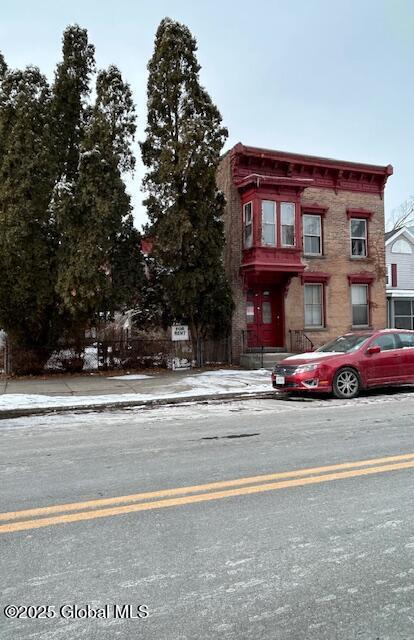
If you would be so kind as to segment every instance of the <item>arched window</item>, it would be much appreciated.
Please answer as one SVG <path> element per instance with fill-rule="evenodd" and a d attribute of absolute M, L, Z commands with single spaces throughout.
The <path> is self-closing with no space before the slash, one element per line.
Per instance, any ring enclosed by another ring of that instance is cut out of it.
<path fill-rule="evenodd" d="M 394 253 L 407 254 L 411 254 L 412 252 L 412 248 L 410 244 L 407 240 L 403 239 L 398 239 L 392 246 L 391 252 Z"/>

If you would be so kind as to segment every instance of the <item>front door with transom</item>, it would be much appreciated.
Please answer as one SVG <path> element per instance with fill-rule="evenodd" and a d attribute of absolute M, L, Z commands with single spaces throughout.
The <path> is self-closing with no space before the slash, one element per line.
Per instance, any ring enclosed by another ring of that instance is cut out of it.
<path fill-rule="evenodd" d="M 267 288 L 261 289 L 251 289 L 247 291 L 246 308 L 247 334 L 248 338 L 247 343 L 248 347 L 284 347 L 283 319 L 283 298 L 280 290 Z"/>

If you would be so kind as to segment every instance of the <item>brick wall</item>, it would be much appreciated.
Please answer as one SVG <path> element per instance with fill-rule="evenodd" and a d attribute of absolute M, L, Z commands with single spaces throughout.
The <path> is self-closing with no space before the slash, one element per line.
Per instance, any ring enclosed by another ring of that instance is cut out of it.
<path fill-rule="evenodd" d="M 224 258 L 225 270 L 231 286 L 235 308 L 232 320 L 232 350 L 233 360 L 237 362 L 243 349 L 242 340 L 242 331 L 246 329 L 245 312 L 245 297 L 242 280 L 240 276 L 240 267 L 242 256 L 242 213 L 241 202 L 237 188 L 234 186 L 231 168 L 231 156 L 228 152 L 220 163 L 216 177 L 218 188 L 223 191 L 226 197 L 226 205 L 223 219 L 226 241 Z"/>
<path fill-rule="evenodd" d="M 352 330 L 352 315 L 348 274 L 368 272 L 374 275 L 375 279 L 370 288 L 370 311 L 371 327 L 378 329 L 386 327 L 385 258 L 384 233 L 384 203 L 379 195 L 340 191 L 336 195 L 334 190 L 307 188 L 302 195 L 302 206 L 315 203 L 328 208 L 323 223 L 324 256 L 316 258 L 301 258 L 309 271 L 325 272 L 330 274 L 330 279 L 326 287 L 326 326 L 323 331 L 305 330 L 317 347 L 341 333 Z M 360 208 L 374 212 L 368 224 L 368 259 L 351 259 L 350 254 L 350 235 L 347 208 Z M 304 328 L 303 289 L 298 278 L 294 278 L 288 292 L 285 309 L 287 328 L 300 329 Z"/>
<path fill-rule="evenodd" d="M 330 274 L 330 278 L 325 290 L 326 294 L 326 327 L 322 330 L 305 330 L 315 345 L 319 346 L 337 335 L 351 330 L 352 324 L 350 293 L 348 274 L 366 272 L 374 275 L 375 279 L 370 288 L 370 312 L 371 326 L 377 329 L 386 327 L 385 255 L 384 238 L 384 203 L 380 196 L 376 194 L 354 192 L 320 188 L 308 187 L 303 193 L 301 199 L 302 205 L 319 205 L 327 208 L 323 223 L 323 257 L 301 259 L 306 266 L 306 271 L 316 271 Z M 224 218 L 226 245 L 224 260 L 226 270 L 232 289 L 235 308 L 232 325 L 232 340 L 233 356 L 236 363 L 242 349 L 241 332 L 246 329 L 245 314 L 245 297 L 240 271 L 242 255 L 242 212 L 239 194 L 233 183 L 231 167 L 231 156 L 229 152 L 223 158 L 217 174 L 217 182 L 220 189 L 225 193 L 227 201 Z M 350 238 L 347 208 L 359 208 L 373 212 L 372 218 L 368 223 L 368 257 L 364 259 L 351 259 L 350 254 Z M 293 277 L 285 299 L 285 319 L 286 345 L 289 349 L 289 329 L 304 329 L 304 310 L 303 287 L 299 277 Z"/>

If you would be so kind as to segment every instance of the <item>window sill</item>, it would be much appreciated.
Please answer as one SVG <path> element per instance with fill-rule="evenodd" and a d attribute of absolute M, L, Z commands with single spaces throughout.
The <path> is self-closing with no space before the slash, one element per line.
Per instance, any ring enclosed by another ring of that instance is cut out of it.
<path fill-rule="evenodd" d="M 304 330 L 304 331 L 309 332 L 315 332 L 328 331 L 328 328 L 324 326 L 317 327 L 313 326 L 314 327 L 306 327 L 305 325 Z"/>
<path fill-rule="evenodd" d="M 305 259 L 326 259 L 326 255 L 320 254 L 305 254 L 304 252 L 303 257 Z"/>
<path fill-rule="evenodd" d="M 351 325 L 351 329 L 354 330 L 358 331 L 363 330 L 373 330 L 373 327 L 369 325 Z"/>
<path fill-rule="evenodd" d="M 369 259 L 369 256 L 351 256 L 350 255 L 349 260 L 354 261 L 354 260 L 358 261 L 367 260 Z"/>

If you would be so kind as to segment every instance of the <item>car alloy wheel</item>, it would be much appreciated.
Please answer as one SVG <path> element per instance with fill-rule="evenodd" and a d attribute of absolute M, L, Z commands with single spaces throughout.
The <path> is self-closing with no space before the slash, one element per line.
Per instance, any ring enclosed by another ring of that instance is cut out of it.
<path fill-rule="evenodd" d="M 357 374 L 352 368 L 343 368 L 336 373 L 333 387 L 335 396 L 342 399 L 348 399 L 353 398 L 358 395 L 360 387 L 359 379 Z"/>

